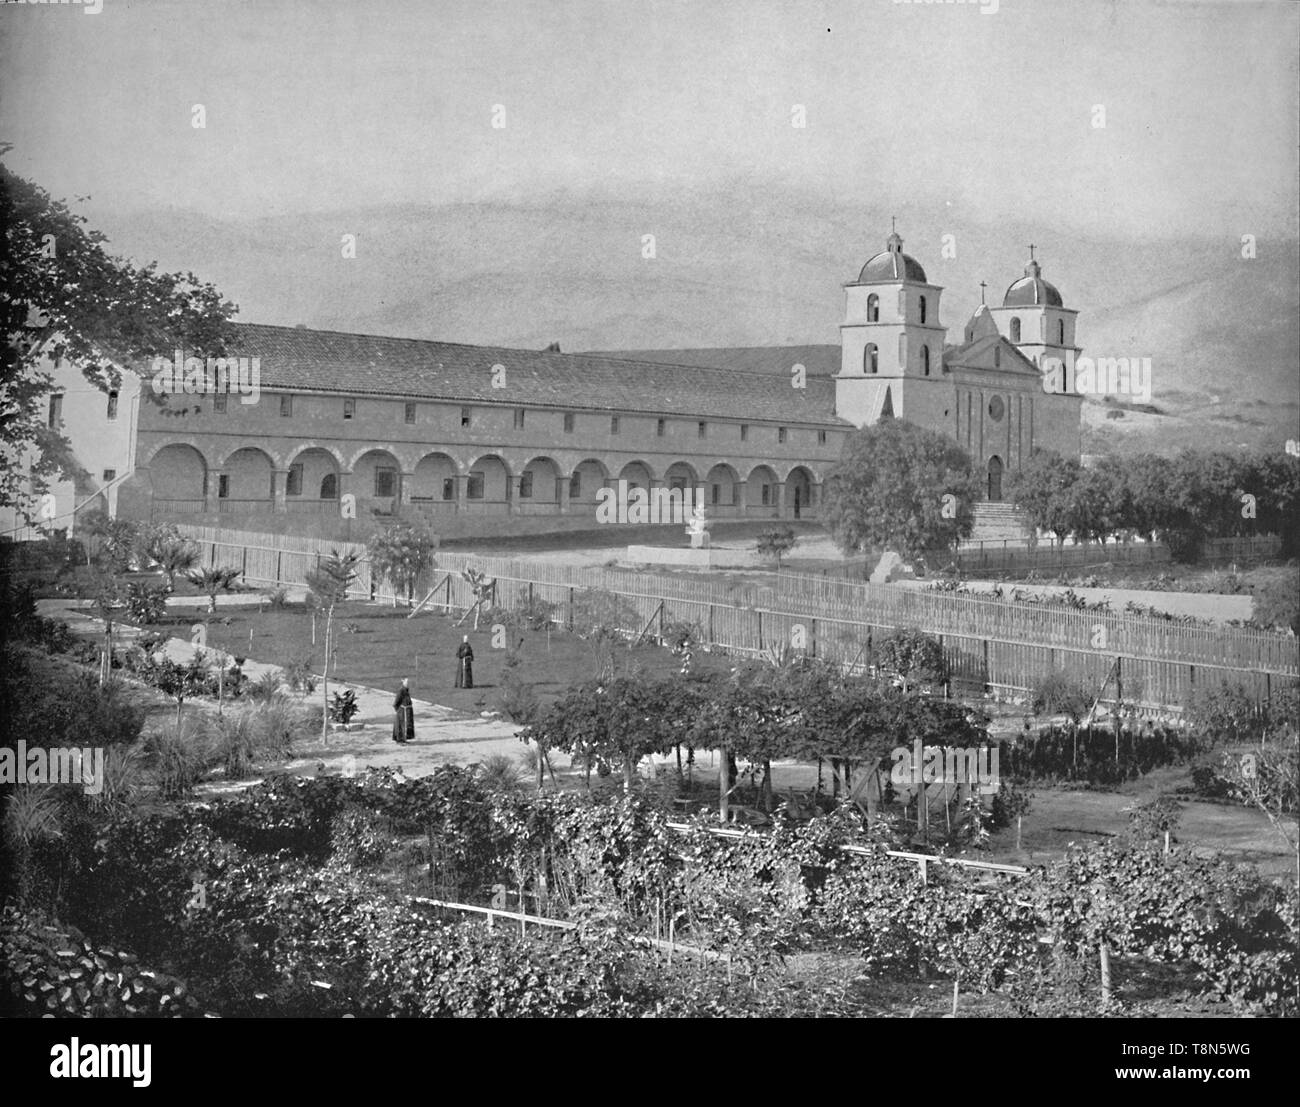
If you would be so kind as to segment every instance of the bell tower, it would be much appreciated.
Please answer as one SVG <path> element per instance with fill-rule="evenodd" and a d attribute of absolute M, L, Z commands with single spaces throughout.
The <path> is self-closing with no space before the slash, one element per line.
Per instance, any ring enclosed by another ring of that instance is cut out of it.
<path fill-rule="evenodd" d="M 909 406 L 930 407 L 919 398 L 942 381 L 945 328 L 939 322 L 941 287 L 930 284 L 920 263 L 902 251 L 903 241 L 894 228 L 886 241 L 886 250 L 872 257 L 863 267 L 857 280 L 845 284 L 846 310 L 841 329 L 842 361 L 836 380 L 836 413 L 859 426 L 871 425 L 887 415 L 909 418 Z"/>

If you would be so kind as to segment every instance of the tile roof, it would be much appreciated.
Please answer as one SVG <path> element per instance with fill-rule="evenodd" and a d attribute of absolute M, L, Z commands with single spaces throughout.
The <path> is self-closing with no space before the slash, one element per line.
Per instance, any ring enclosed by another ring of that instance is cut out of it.
<path fill-rule="evenodd" d="M 807 344 L 800 345 L 761 347 L 731 347 L 605 351 L 586 351 L 587 355 L 710 368 L 733 369 L 784 375 L 789 378 L 792 365 L 803 364 L 809 376 L 833 377 L 840 371 L 842 355 L 841 345 Z"/>
<path fill-rule="evenodd" d="M 386 337 L 248 323 L 234 323 L 235 338 L 227 347 L 232 357 L 260 357 L 261 387 L 271 390 L 295 390 L 402 398 L 669 414 L 847 427 L 852 424 L 834 415 L 834 382 L 809 372 L 805 389 L 793 388 L 788 373 L 678 365 L 606 355 L 567 354 Z M 506 388 L 493 388 L 493 366 L 504 366 Z"/>

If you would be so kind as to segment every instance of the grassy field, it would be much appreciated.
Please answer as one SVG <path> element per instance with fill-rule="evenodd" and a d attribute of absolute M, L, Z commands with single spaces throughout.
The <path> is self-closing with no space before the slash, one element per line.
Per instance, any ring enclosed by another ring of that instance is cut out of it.
<path fill-rule="evenodd" d="M 497 635 L 485 621 L 476 632 L 471 620 L 458 628 L 451 617 L 425 612 L 407 619 L 407 610 L 358 602 L 342 605 L 336 610 L 337 644 L 332 673 L 336 678 L 395 692 L 403 677 L 409 677 L 412 696 L 467 712 L 498 707 L 501 673 L 508 646 L 517 649 L 520 659 L 520 678 L 534 685 L 543 705 L 556 697 L 566 686 L 599 676 L 605 651 L 569 633 L 525 630 Z M 299 603 L 280 609 L 225 608 L 209 623 L 209 644 L 240 655 L 284 665 L 308 659 L 318 674 L 324 668 L 323 620 L 318 620 L 316 642 L 312 644 L 312 615 Z M 617 670 L 667 674 L 678 671 L 680 661 L 660 646 L 645 644 L 634 649 L 617 644 L 607 650 Z M 474 652 L 474 690 L 455 689 L 456 648 L 466 635 Z M 697 666 L 728 668 L 731 662 L 721 655 L 697 655 Z M 187 629 L 194 616 L 176 620 Z"/>

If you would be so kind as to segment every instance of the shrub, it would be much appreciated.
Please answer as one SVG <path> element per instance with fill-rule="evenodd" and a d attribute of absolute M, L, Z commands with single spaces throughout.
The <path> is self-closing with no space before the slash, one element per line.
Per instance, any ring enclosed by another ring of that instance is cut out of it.
<path fill-rule="evenodd" d="M 1300 583 L 1292 571 L 1285 577 L 1269 581 L 1255 592 L 1252 608 L 1252 622 L 1267 629 L 1287 629 L 1300 636 Z"/>
<path fill-rule="evenodd" d="M 313 666 L 310 658 L 302 658 L 287 666 L 284 671 L 284 677 L 291 691 L 312 694 L 318 684 L 313 673 Z"/>
<path fill-rule="evenodd" d="M 189 716 L 177 727 L 166 726 L 148 735 L 145 744 L 145 750 L 158 783 L 159 792 L 165 798 L 171 799 L 187 797 L 203 776 L 207 762 L 207 752 L 204 747 L 201 725 Z"/>
<path fill-rule="evenodd" d="M 345 726 L 349 725 L 353 717 L 359 712 L 360 708 L 354 691 L 350 689 L 339 691 L 334 691 L 331 695 L 329 714 L 331 721 Z"/>
<path fill-rule="evenodd" d="M 127 594 L 127 614 L 132 622 L 141 625 L 150 625 L 160 622 L 166 615 L 166 589 L 137 581 L 129 584 Z"/>

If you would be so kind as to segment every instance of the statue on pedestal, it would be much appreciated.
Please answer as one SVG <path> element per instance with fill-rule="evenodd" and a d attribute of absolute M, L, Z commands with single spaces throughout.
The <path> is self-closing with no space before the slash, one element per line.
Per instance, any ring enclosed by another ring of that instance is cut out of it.
<path fill-rule="evenodd" d="M 709 549 L 709 523 L 706 517 L 706 507 L 701 501 L 694 506 L 691 518 L 685 531 L 691 538 L 691 549 Z"/>

